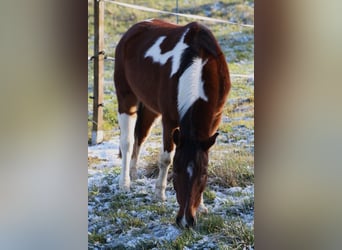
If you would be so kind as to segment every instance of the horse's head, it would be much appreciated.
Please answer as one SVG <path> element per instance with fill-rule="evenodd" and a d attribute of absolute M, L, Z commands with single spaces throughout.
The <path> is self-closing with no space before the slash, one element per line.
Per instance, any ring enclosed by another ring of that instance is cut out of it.
<path fill-rule="evenodd" d="M 192 138 L 188 138 L 181 136 L 179 131 L 177 128 L 172 136 L 176 145 L 176 150 L 173 162 L 173 183 L 177 198 L 178 203 L 180 207 L 177 216 L 176 221 L 179 226 L 193 227 L 196 223 L 196 213 L 201 201 L 201 196 L 205 188 L 207 180 L 208 154 L 208 150 L 215 142 L 217 135 L 217 133 L 206 140 L 200 141 Z"/>

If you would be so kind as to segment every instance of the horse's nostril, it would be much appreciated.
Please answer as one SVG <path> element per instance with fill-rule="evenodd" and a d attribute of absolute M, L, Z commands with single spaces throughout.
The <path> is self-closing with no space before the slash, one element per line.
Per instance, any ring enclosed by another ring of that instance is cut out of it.
<path fill-rule="evenodd" d="M 197 220 L 196 222 L 196 217 L 191 217 L 187 218 L 182 216 L 177 216 L 176 219 L 176 224 L 181 228 L 191 228 L 195 226 L 196 226 Z"/>

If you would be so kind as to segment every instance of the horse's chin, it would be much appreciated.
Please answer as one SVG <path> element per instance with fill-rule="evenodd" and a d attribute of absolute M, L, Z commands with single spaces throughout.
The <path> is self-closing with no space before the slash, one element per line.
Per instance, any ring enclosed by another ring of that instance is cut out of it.
<path fill-rule="evenodd" d="M 176 220 L 176 224 L 181 228 L 184 228 L 186 226 L 186 222 L 184 218 L 184 216 L 179 216 L 181 217 L 177 216 Z"/>
<path fill-rule="evenodd" d="M 196 209 L 191 210 L 195 213 L 192 213 L 190 210 L 186 212 L 182 211 L 179 211 L 177 216 L 176 219 L 176 224 L 181 228 L 191 228 L 195 226 L 197 222 L 196 217 Z"/>
<path fill-rule="evenodd" d="M 180 216 L 182 217 L 177 217 L 176 220 L 176 224 L 181 228 L 194 228 L 192 227 L 196 226 L 196 222 L 197 223 L 196 217 L 191 217 L 187 218 L 184 216 Z"/>
<path fill-rule="evenodd" d="M 192 227 L 196 226 L 197 222 L 196 217 L 192 217 L 191 215 L 191 217 L 186 219 L 187 224 L 186 227 L 189 228 L 194 228 Z"/>

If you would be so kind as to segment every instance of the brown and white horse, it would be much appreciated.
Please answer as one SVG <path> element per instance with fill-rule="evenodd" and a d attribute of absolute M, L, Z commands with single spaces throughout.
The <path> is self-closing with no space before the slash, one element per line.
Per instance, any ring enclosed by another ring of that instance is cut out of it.
<path fill-rule="evenodd" d="M 196 221 L 196 211 L 201 208 L 206 210 L 203 201 L 203 192 L 206 186 L 208 161 L 208 150 L 215 142 L 217 135 L 216 131 L 220 122 L 222 111 L 230 89 L 230 82 L 229 73 L 225 57 L 213 35 L 207 28 L 195 22 L 181 26 L 154 19 L 135 24 L 125 33 L 116 47 L 114 79 L 119 108 L 120 144 L 122 159 L 122 168 L 119 184 L 123 190 L 130 190 L 130 179 L 136 179 L 139 151 L 149 132 L 152 124 L 158 116 L 162 115 L 163 137 L 163 149 L 160 156 L 159 167 L 160 171 L 156 184 L 156 196 L 164 201 L 168 170 L 173 160 L 173 183 L 180 208 L 176 220 L 177 224 L 181 226 L 194 226 Z"/>

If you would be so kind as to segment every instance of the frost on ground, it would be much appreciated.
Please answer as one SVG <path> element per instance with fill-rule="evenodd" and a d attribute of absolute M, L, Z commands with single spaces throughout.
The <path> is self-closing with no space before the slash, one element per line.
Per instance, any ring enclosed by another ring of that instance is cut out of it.
<path fill-rule="evenodd" d="M 89 146 L 88 151 L 89 162 L 88 193 L 88 227 L 89 249 L 172 249 L 175 243 L 181 239 L 188 230 L 182 230 L 174 223 L 178 207 L 174 190 L 170 180 L 166 189 L 167 201 L 162 203 L 154 198 L 155 178 L 146 178 L 144 157 L 150 154 L 151 146 L 155 151 L 161 144 L 155 143 L 145 145 L 142 150 L 142 161 L 138 170 L 139 178 L 131 183 L 131 192 L 127 193 L 120 192 L 118 185 L 121 161 L 118 157 L 118 147 L 119 137 L 117 136 L 111 140 L 95 146 Z M 249 230 L 253 235 L 254 225 L 254 186 L 225 188 L 214 184 L 208 184 L 207 188 L 214 196 L 207 200 L 204 196 L 205 203 L 209 210 L 209 214 L 199 214 L 197 227 L 192 232 L 191 240 L 185 244 L 184 249 L 222 249 L 238 240 L 236 236 L 229 237 L 229 232 L 221 232 L 210 219 L 218 220 L 226 225 L 234 227 L 241 225 L 242 229 Z"/>

